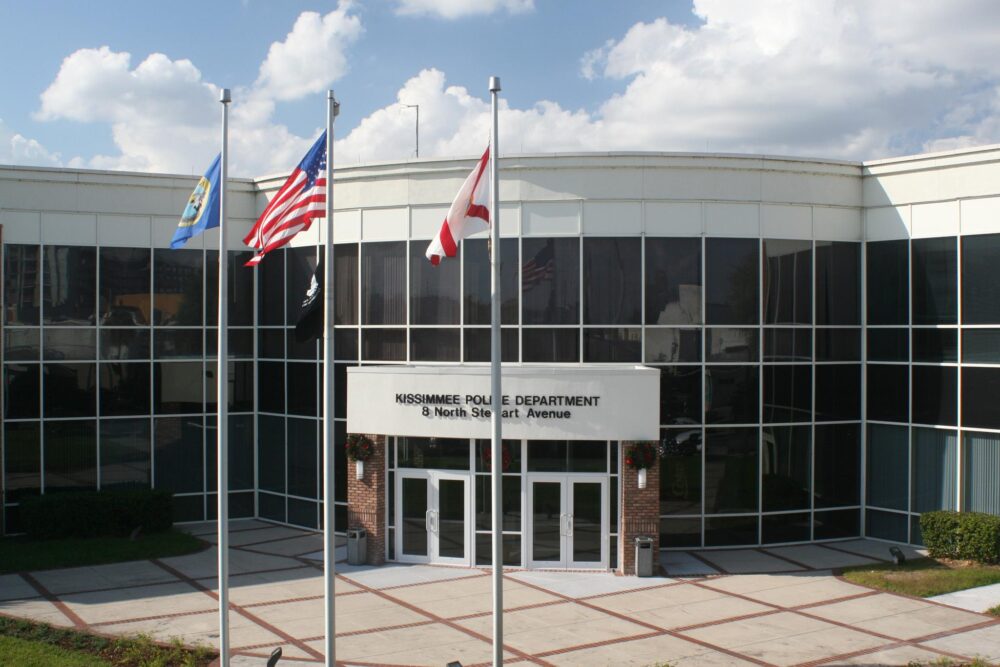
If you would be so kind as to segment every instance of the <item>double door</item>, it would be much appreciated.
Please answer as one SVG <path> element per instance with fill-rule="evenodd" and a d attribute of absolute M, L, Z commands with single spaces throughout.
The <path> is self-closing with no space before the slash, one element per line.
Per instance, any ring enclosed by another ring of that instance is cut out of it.
<path fill-rule="evenodd" d="M 607 569 L 609 560 L 608 546 L 609 506 L 607 495 L 607 477 L 581 474 L 561 475 L 533 474 L 528 477 L 528 567 L 538 568 Z"/>
<path fill-rule="evenodd" d="M 399 473 L 395 513 L 400 519 L 396 537 L 396 552 L 398 561 L 424 563 L 429 562 L 470 566 L 471 524 L 469 517 L 469 475 L 430 470 L 406 470 Z"/>

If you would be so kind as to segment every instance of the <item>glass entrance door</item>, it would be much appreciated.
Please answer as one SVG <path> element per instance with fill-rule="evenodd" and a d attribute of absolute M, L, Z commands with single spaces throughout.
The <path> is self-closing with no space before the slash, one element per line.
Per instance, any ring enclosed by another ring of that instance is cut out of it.
<path fill-rule="evenodd" d="M 546 568 L 604 569 L 608 568 L 608 523 L 607 480 L 606 476 L 578 475 L 531 475 L 528 486 L 528 561 L 530 567 Z"/>
<path fill-rule="evenodd" d="M 460 474 L 426 470 L 408 470 L 398 472 L 396 496 L 396 516 L 401 518 L 400 527 L 396 534 L 396 548 L 397 560 L 404 562 L 428 562 L 462 565 L 470 565 L 469 476 Z"/>

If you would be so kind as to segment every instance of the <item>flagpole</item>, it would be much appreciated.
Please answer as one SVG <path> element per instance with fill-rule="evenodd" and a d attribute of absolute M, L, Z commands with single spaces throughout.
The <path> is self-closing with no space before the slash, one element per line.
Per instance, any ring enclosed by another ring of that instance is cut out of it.
<path fill-rule="evenodd" d="M 498 94 L 501 89 L 499 77 L 490 77 L 489 84 L 492 101 L 492 122 L 490 148 L 491 201 L 490 207 L 491 293 L 491 394 L 492 410 L 491 475 L 492 497 L 493 629 L 493 665 L 503 665 L 503 587 L 502 528 L 501 521 L 502 487 L 501 465 L 502 461 L 502 428 L 500 298 L 500 250 L 499 233 L 500 215 L 498 189 Z"/>
<path fill-rule="evenodd" d="M 229 629 L 228 608 L 229 604 L 228 529 L 228 358 L 227 331 L 228 326 L 227 309 L 228 297 L 226 200 L 228 161 L 228 111 L 231 98 L 229 89 L 221 89 L 220 100 L 223 106 L 222 117 L 222 141 L 220 170 L 218 288 L 217 401 L 217 528 L 219 611 L 219 659 L 221 667 L 229 667 Z"/>
<path fill-rule="evenodd" d="M 339 112 L 339 104 L 335 98 L 333 90 L 328 90 L 327 101 L 325 233 L 324 245 L 323 324 L 323 386 L 324 390 L 323 429 L 323 444 L 324 570 L 325 663 L 327 667 L 335 667 L 335 552 L 336 548 L 334 490 L 336 449 L 334 445 L 335 408 L 334 393 L 334 318 L 333 205 L 333 132 L 334 120 Z"/>

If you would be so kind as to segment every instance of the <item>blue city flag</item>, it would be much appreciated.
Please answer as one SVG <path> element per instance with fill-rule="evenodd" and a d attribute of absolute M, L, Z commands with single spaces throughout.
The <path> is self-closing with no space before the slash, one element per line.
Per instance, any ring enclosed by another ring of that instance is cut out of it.
<path fill-rule="evenodd" d="M 171 243 L 171 248 L 179 248 L 186 244 L 188 239 L 201 233 L 207 229 L 219 226 L 220 170 L 221 152 L 214 160 L 204 175 L 199 181 L 191 195 L 183 212 Z"/>

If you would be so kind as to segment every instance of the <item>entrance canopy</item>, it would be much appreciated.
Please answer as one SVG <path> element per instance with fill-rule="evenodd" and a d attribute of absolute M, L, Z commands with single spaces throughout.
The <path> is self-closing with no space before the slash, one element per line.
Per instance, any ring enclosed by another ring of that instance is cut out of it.
<path fill-rule="evenodd" d="M 513 439 L 583 440 L 659 440 L 659 370 L 642 366 L 601 365 L 585 367 L 564 367 L 512 366 L 503 368 L 503 437 Z M 490 367 L 424 366 L 367 366 L 347 368 L 347 432 L 420 437 L 491 438 Z"/>

